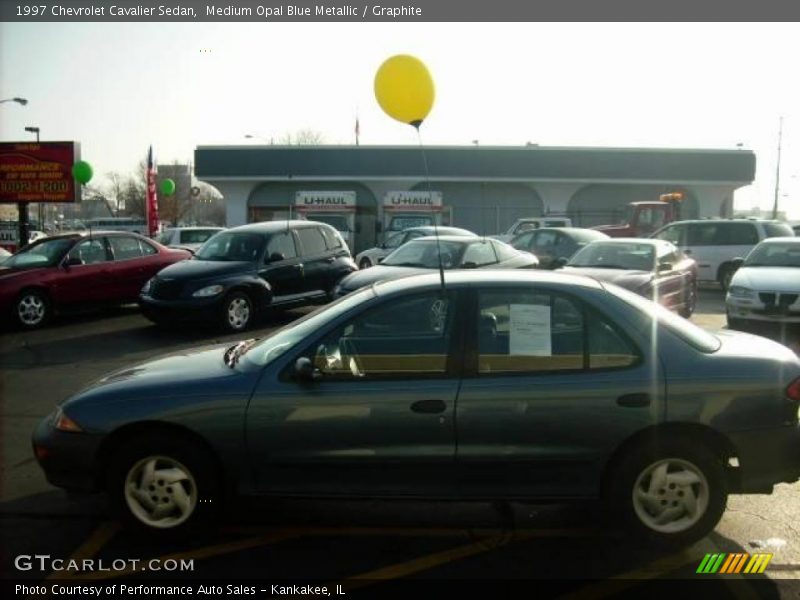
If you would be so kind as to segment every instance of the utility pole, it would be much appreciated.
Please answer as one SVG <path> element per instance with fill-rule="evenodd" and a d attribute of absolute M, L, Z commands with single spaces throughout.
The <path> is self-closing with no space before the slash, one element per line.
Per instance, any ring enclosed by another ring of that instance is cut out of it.
<path fill-rule="evenodd" d="M 783 116 L 781 116 L 779 122 L 778 144 L 777 153 L 776 182 L 775 180 L 774 199 L 772 218 L 777 220 L 779 192 L 780 174 L 781 152 L 782 132 Z"/>

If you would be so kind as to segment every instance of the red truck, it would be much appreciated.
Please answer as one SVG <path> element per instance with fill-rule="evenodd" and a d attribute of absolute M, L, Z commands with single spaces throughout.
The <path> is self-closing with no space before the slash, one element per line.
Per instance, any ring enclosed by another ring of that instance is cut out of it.
<path fill-rule="evenodd" d="M 648 201 L 632 202 L 627 205 L 624 216 L 624 220 L 621 224 L 595 226 L 591 229 L 600 231 L 611 237 L 647 237 L 662 226 L 673 221 L 680 220 L 680 204 L 684 198 L 683 192 L 661 194 L 658 201 Z"/>

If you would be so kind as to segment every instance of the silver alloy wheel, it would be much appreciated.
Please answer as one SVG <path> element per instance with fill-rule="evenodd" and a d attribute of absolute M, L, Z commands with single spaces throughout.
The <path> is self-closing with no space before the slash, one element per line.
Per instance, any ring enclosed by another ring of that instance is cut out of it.
<path fill-rule="evenodd" d="M 17 305 L 17 312 L 20 322 L 27 326 L 35 326 L 40 324 L 44 319 L 46 312 L 46 307 L 45 300 L 38 294 L 29 293 L 23 296 L 19 301 Z"/>
<path fill-rule="evenodd" d="M 692 463 L 682 459 L 670 458 L 660 460 L 646 467 L 637 478 L 632 491 L 633 504 L 636 515 L 645 526 L 660 533 L 676 534 L 688 530 L 700 520 L 708 509 L 710 491 L 708 482 L 702 470 Z"/>
<path fill-rule="evenodd" d="M 189 469 L 175 459 L 165 456 L 149 456 L 140 460 L 129 470 L 125 480 L 125 500 L 132 514 L 142 523 L 153 528 L 166 529 L 176 527 L 184 522 L 194 513 L 198 499 L 197 485 Z"/>
<path fill-rule="evenodd" d="M 229 325 L 236 330 L 242 329 L 246 326 L 250 319 L 251 310 L 249 301 L 245 298 L 240 296 L 236 296 L 227 304 L 227 317 Z"/>

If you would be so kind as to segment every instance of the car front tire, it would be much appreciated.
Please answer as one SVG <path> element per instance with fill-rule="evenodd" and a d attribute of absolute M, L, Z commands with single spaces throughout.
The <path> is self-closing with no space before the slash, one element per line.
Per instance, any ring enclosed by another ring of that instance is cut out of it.
<path fill-rule="evenodd" d="M 252 322 L 255 315 L 253 302 L 249 295 L 244 292 L 238 291 L 234 291 L 227 296 L 222 304 L 221 323 L 226 330 L 233 332 L 237 332 L 246 330 Z"/>
<path fill-rule="evenodd" d="M 127 445 L 111 457 L 107 483 L 107 490 L 111 505 L 129 527 L 153 533 L 172 534 L 187 531 L 194 528 L 202 521 L 215 513 L 219 503 L 218 480 L 214 469 L 215 461 L 201 445 L 177 436 L 173 437 L 159 436 L 150 438 L 146 436 Z"/>
<path fill-rule="evenodd" d="M 727 488 L 723 462 L 718 456 L 701 446 L 677 440 L 652 444 L 641 444 L 630 449 L 617 464 L 610 475 L 605 498 L 607 508 L 632 534 L 648 543 L 671 548 L 688 546 L 706 536 L 715 528 L 725 510 L 727 499 Z"/>
<path fill-rule="evenodd" d="M 23 327 L 27 329 L 34 329 L 43 326 L 49 319 L 51 315 L 51 304 L 46 294 L 42 291 L 30 289 L 22 292 L 14 306 L 15 314 L 17 322 Z"/>
<path fill-rule="evenodd" d="M 720 285 L 723 292 L 727 292 L 730 286 L 731 281 L 735 272 L 734 267 L 730 265 L 726 265 L 721 267 L 719 273 L 718 281 Z"/>
<path fill-rule="evenodd" d="M 359 269 L 366 269 L 371 267 L 372 265 L 371 261 L 367 258 L 365 257 L 360 260 L 359 265 Z"/>
<path fill-rule="evenodd" d="M 689 319 L 694 312 L 696 308 L 698 292 L 696 282 L 688 287 L 685 295 L 683 307 L 679 311 L 680 316 Z"/>

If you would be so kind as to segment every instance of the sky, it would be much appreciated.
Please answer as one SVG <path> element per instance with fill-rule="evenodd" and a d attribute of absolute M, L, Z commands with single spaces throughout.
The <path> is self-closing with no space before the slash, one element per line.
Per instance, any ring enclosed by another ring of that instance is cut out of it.
<path fill-rule="evenodd" d="M 359 116 L 361 145 L 418 145 L 415 129 L 388 118 L 379 107 L 372 92 L 375 73 L 385 59 L 400 52 L 415 55 L 428 66 L 436 85 L 436 101 L 420 132 L 425 145 L 518 145 L 737 149 L 738 144 L 757 153 L 756 183 L 736 192 L 735 207 L 771 209 L 775 191 L 779 121 L 783 117 L 779 208 L 800 220 L 800 80 L 797 76 L 797 58 L 800 54 L 800 24 L 708 23 L 264 23 L 0 23 L 0 98 L 27 97 L 28 105 L 0 104 L 0 141 L 32 140 L 24 126 L 40 126 L 42 140 L 77 140 L 99 179 L 109 171 L 131 173 L 152 143 L 160 162 L 191 162 L 196 145 L 264 143 L 307 128 L 321 134 L 326 144 L 353 144 L 355 117 Z"/>

